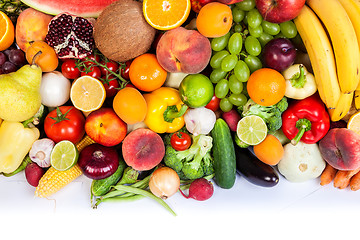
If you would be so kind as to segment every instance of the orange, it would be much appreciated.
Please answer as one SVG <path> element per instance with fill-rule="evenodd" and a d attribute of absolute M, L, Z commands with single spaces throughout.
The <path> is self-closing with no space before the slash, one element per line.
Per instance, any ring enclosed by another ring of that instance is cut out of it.
<path fill-rule="evenodd" d="M 274 136 L 269 134 L 266 137 L 262 142 L 257 145 L 256 144 L 253 148 L 255 154 L 258 158 L 260 160 L 265 163 L 269 165 L 275 165 L 279 163 L 279 162 L 283 157 L 284 153 L 284 149 L 280 141 Z"/>
<path fill-rule="evenodd" d="M 232 12 L 228 5 L 217 2 L 212 2 L 205 5 L 201 8 L 197 17 L 196 22 L 197 29 L 200 33 L 206 37 L 211 38 L 219 37 L 225 35 L 230 30 L 233 21 Z"/>
<path fill-rule="evenodd" d="M 14 41 L 15 32 L 13 23 L 12 22 L 10 19 L 4 12 L 0 11 L 0 51 L 1 51 L 5 50 L 11 46 Z"/>
<path fill-rule="evenodd" d="M 53 71 L 57 68 L 58 64 L 58 58 L 54 49 L 45 42 L 40 40 L 34 42 L 27 48 L 26 53 L 26 58 L 28 62 L 28 63 L 32 64 L 33 59 L 36 54 L 41 50 L 41 54 L 35 59 L 35 63 L 41 68 L 43 72 L 49 72 Z"/>
<path fill-rule="evenodd" d="M 284 77 L 277 71 L 269 68 L 262 68 L 257 70 L 251 74 L 248 80 L 247 85 L 247 91 L 251 99 L 258 104 L 264 106 L 270 106 L 275 104 L 279 102 L 283 98 L 285 94 L 285 90 L 286 86 Z"/>
<path fill-rule="evenodd" d="M 158 62 L 155 54 L 145 53 L 135 58 L 132 62 L 129 68 L 129 77 L 132 84 L 137 88 L 142 91 L 150 92 L 155 90 L 159 88 L 163 85 L 165 81 L 167 76 L 167 72 Z"/>
<path fill-rule="evenodd" d="M 118 91 L 113 100 L 113 108 L 116 113 L 122 120 L 128 124 L 133 124 L 141 122 L 145 119 L 147 112 L 147 104 L 143 96 L 137 89 L 130 87 L 126 87 Z"/>
<path fill-rule="evenodd" d="M 104 102 L 106 97 L 106 93 L 105 88 L 101 81 L 97 79 L 90 76 L 82 76 L 75 80 L 72 84 L 70 91 L 70 98 L 75 108 L 76 108 L 84 112 L 90 112 L 98 109 L 102 106 Z"/>
<path fill-rule="evenodd" d="M 347 128 L 355 132 L 360 135 L 360 112 L 357 112 L 351 116 L 347 124 Z"/>
<path fill-rule="evenodd" d="M 156 29 L 161 30 L 167 30 L 175 28 L 181 26 L 185 22 L 189 15 L 191 9 L 191 5 L 190 0 L 143 0 L 143 13 L 146 20 L 150 25 Z"/>

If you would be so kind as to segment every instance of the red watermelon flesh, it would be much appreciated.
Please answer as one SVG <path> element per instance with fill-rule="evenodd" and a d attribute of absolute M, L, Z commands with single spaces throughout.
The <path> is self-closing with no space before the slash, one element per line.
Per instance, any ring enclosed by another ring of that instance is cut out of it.
<path fill-rule="evenodd" d="M 56 15 L 63 12 L 67 12 L 74 15 L 84 17 L 98 17 L 102 10 L 109 5 L 118 0 L 22 0 L 22 2 L 31 7 L 42 12 L 52 15 Z"/>

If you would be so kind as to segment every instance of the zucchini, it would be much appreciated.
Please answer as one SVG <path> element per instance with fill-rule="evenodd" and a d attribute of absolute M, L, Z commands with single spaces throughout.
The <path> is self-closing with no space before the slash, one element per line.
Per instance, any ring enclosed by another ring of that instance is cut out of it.
<path fill-rule="evenodd" d="M 234 143 L 231 136 L 231 132 L 226 122 L 222 119 L 218 118 L 215 123 L 214 127 L 211 132 L 213 139 L 213 146 L 212 150 L 214 159 L 214 164 L 215 180 L 216 184 L 222 188 L 227 189 L 232 188 L 235 183 L 236 177 L 236 157 L 235 152 Z"/>
<path fill-rule="evenodd" d="M 273 187 L 277 185 L 279 181 L 278 175 L 274 168 L 269 165 L 262 162 L 252 153 L 250 149 L 242 148 L 237 146 L 235 147 L 236 157 L 236 165 L 237 173 L 249 182 L 256 185 L 263 187 Z"/>
<path fill-rule="evenodd" d="M 94 196 L 101 196 L 105 194 L 110 191 L 111 187 L 113 186 L 119 181 L 123 174 L 124 170 L 126 167 L 127 166 L 124 160 L 122 159 L 120 159 L 118 168 L 115 173 L 108 177 L 104 179 L 97 180 L 93 180 L 92 184 L 91 185 L 91 191 Z"/>

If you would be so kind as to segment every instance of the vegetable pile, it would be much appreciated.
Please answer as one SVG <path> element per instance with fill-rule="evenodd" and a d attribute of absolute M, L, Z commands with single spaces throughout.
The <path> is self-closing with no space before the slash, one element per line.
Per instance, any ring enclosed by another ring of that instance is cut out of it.
<path fill-rule="evenodd" d="M 217 188 L 232 189 L 236 183 L 236 174 L 258 188 L 270 188 L 280 184 L 280 176 L 290 182 L 317 181 L 323 186 L 333 182 L 335 188 L 360 190 L 360 108 L 358 91 L 360 60 L 360 26 L 355 24 L 354 11 L 360 13 L 360 4 L 354 0 L 303 0 L 280 14 L 281 9 L 266 9 L 262 0 L 207 1 L 178 0 L 179 14 L 168 14 L 161 5 L 155 11 L 152 1 L 119 0 L 95 10 L 95 18 L 62 12 L 53 15 L 16 2 L 0 6 L 0 43 L 0 174 L 7 178 L 22 173 L 37 197 L 46 198 L 55 194 L 81 175 L 91 180 L 90 205 L 95 209 L 109 201 L 122 202 L 150 198 L 176 216 L 175 212 L 165 201 L 176 194 L 198 201 L 210 201 Z M 342 31 L 329 24 L 335 19 L 324 14 L 317 6 L 320 1 L 347 19 L 340 23 Z M 346 62 L 346 57 L 351 58 L 353 65 L 335 70 L 335 63 Z M 332 48 L 337 41 L 347 42 L 342 49 Z M 349 2 L 357 10 L 349 12 Z M 32 26 L 29 22 L 33 22 L 41 31 Z"/>

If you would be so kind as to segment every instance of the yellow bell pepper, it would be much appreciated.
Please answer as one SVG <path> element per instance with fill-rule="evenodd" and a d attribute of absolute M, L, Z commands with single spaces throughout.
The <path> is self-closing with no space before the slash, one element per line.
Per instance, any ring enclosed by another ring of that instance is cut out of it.
<path fill-rule="evenodd" d="M 186 111 L 188 107 L 182 102 L 180 98 L 179 91 L 176 89 L 168 87 L 162 87 L 150 93 L 144 94 L 144 97 L 147 103 L 147 113 L 144 122 L 148 127 L 150 129 L 158 133 L 171 133 L 175 132 L 179 130 L 183 127 L 185 123 L 183 115 Z"/>
<path fill-rule="evenodd" d="M 30 150 L 34 142 L 40 137 L 40 131 L 36 128 L 25 128 L 22 123 L 18 122 L 3 121 L 0 127 L 0 173 L 10 173 L 14 171 L 18 168 L 25 157 Z"/>

